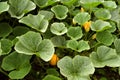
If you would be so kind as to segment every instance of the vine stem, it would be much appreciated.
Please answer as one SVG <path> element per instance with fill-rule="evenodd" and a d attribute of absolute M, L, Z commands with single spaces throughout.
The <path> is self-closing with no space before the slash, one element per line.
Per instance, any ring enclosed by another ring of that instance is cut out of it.
<path fill-rule="evenodd" d="M 8 73 L 7 73 L 0 68 L 0 72 L 7 76 L 8 76 Z"/>
<path fill-rule="evenodd" d="M 39 63 L 40 66 L 44 69 L 45 69 L 44 66 L 40 60 L 38 56 L 37 59 Z"/>
<path fill-rule="evenodd" d="M 97 46 L 102 43 L 96 43 L 95 45 L 90 48 L 93 48 Z"/>

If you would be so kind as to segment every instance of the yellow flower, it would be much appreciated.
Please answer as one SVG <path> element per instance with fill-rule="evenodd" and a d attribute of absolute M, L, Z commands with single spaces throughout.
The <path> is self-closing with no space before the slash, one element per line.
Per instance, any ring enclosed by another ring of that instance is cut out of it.
<path fill-rule="evenodd" d="M 73 26 L 74 25 L 76 25 L 76 23 L 74 19 L 72 21 Z"/>
<path fill-rule="evenodd" d="M 79 10 L 82 12 L 84 12 L 84 9 L 82 8 Z"/>
<path fill-rule="evenodd" d="M 92 39 L 96 39 L 96 34 L 93 34 L 92 37 Z"/>
<path fill-rule="evenodd" d="M 59 59 L 59 57 L 55 54 L 54 54 L 50 61 L 50 65 L 52 66 L 56 66 Z"/>
<path fill-rule="evenodd" d="M 86 32 L 89 32 L 90 31 L 91 21 L 87 22 L 86 21 L 83 25 L 84 28 Z"/>

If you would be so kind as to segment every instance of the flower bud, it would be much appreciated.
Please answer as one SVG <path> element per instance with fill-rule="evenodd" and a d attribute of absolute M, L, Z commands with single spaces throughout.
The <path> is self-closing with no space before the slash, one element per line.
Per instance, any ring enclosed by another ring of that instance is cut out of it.
<path fill-rule="evenodd" d="M 72 23 L 74 25 L 76 25 L 76 23 L 73 18 Z"/>
<path fill-rule="evenodd" d="M 89 32 L 90 31 L 91 21 L 87 22 L 86 21 L 83 25 L 84 28 L 86 32 Z"/>
<path fill-rule="evenodd" d="M 54 54 L 51 59 L 50 62 L 51 67 L 52 66 L 56 66 L 59 59 L 59 57 L 55 54 Z"/>
<path fill-rule="evenodd" d="M 82 8 L 79 10 L 82 12 L 84 12 L 84 9 Z"/>
<path fill-rule="evenodd" d="M 92 37 L 92 39 L 96 39 L 96 34 L 93 34 Z"/>

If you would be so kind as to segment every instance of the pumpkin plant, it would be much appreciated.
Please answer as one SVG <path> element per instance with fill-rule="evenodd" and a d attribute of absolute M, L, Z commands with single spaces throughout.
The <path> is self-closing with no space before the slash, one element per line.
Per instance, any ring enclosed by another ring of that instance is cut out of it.
<path fill-rule="evenodd" d="M 120 4 L 120 0 L 0 0 L 0 79 L 5 80 L 19 79 L 22 80 L 119 80 L 120 70 L 120 49 L 119 51 L 120 43 Z"/>

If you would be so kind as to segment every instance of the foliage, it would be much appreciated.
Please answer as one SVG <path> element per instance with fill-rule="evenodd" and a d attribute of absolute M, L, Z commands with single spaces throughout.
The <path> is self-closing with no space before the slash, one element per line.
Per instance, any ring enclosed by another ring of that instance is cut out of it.
<path fill-rule="evenodd" d="M 82 56 L 76 55 L 78 56 L 75 56 L 72 60 L 71 58 L 67 56 L 63 58 L 58 62 L 58 66 L 60 69 L 61 74 L 65 76 L 65 78 L 66 76 L 68 80 L 74 80 L 72 79 L 77 80 L 81 79 L 85 80 L 89 79 L 88 75 L 89 77 L 89 74 L 93 74 L 94 72 L 94 68 L 92 63 L 88 57 Z M 65 65 L 67 66 L 64 66 Z"/>
<path fill-rule="evenodd" d="M 120 33 L 120 0 L 0 0 L 0 75 L 6 75 L 4 80 L 14 79 L 31 80 L 119 80 L 120 70 L 120 37 L 119 39 Z M 4 79 L 3 78 L 0 77 L 0 79 Z"/>

